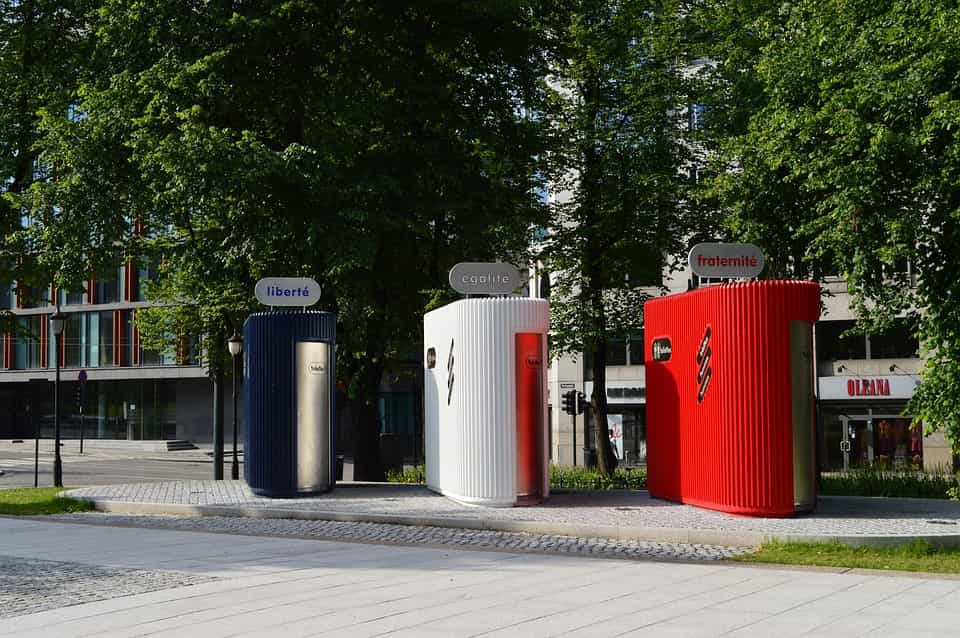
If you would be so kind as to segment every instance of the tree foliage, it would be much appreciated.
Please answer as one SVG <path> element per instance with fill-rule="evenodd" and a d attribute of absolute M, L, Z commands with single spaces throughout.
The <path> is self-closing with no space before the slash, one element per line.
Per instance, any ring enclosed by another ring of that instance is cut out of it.
<path fill-rule="evenodd" d="M 446 271 L 455 261 L 520 255 L 540 210 L 533 193 L 543 123 L 529 116 L 543 96 L 541 57 L 530 2 L 414 3 L 309 0 L 187 3 L 162 0 L 146 3 L 106 0 L 98 15 L 97 56 L 102 71 L 81 85 L 77 95 L 84 117 L 73 122 L 47 120 L 52 137 L 45 149 L 63 177 L 44 191 L 49 199 L 70 203 L 69 210 L 99 228 L 102 245 L 121 244 L 129 255 L 151 257 L 160 263 L 160 279 L 149 289 L 153 299 L 164 303 L 141 314 L 140 326 L 148 337 L 186 331 L 208 335 L 208 360 L 215 369 L 224 360 L 223 330 L 235 329 L 256 306 L 252 284 L 263 276 L 313 276 L 325 289 L 320 308 L 339 313 L 338 372 L 350 395 L 357 399 L 357 475 L 378 479 L 376 395 L 384 373 L 415 352 L 424 307 L 445 284 Z"/>
<path fill-rule="evenodd" d="M 808 211 L 791 221 L 785 217 L 789 237 L 804 248 L 807 257 L 830 264 L 847 280 L 864 327 L 880 331 L 898 316 L 915 314 L 926 362 L 922 383 L 910 407 L 932 429 L 943 428 L 956 447 L 960 440 L 960 371 L 955 364 L 960 356 L 960 289 L 950 266 L 960 257 L 957 225 L 960 220 L 960 156 L 957 132 L 960 121 L 960 88 L 955 77 L 960 64 L 960 9 L 937 2 L 833 0 L 829 2 L 800 2 L 790 5 L 782 28 L 763 50 L 756 70 L 765 88 L 766 104 L 753 116 L 741 150 L 741 170 L 728 178 L 735 181 L 742 210 L 755 209 L 754 219 L 775 219 L 777 189 L 789 190 Z M 904 266 L 908 260 L 919 275 L 915 283 L 908 277 Z"/>
<path fill-rule="evenodd" d="M 53 167 L 39 159 L 44 133 L 40 124 L 43 113 L 67 118 L 73 92 L 88 67 L 91 39 L 85 25 L 94 0 L 0 0 L 0 285 L 5 291 L 16 280 L 23 301 L 48 301 L 46 290 L 51 283 L 77 289 L 84 277 L 85 268 L 78 267 L 85 250 L 82 233 L 75 239 L 67 230 L 57 206 L 32 206 L 27 197 L 32 186 L 50 179 Z"/>
<path fill-rule="evenodd" d="M 594 388 L 591 403 L 600 470 L 608 474 L 616 464 L 608 437 L 605 377 L 607 339 L 642 327 L 642 304 L 648 297 L 649 284 L 657 283 L 664 267 L 679 251 L 687 234 L 682 169 L 687 152 L 679 119 L 683 105 L 682 58 L 677 46 L 677 4 L 652 0 L 584 0 L 570 3 L 557 27 L 556 100 L 552 114 L 560 142 L 552 159 L 555 218 L 545 252 L 546 262 L 556 274 L 551 290 L 552 312 L 551 345 L 554 355 L 583 352 L 591 358 Z"/>

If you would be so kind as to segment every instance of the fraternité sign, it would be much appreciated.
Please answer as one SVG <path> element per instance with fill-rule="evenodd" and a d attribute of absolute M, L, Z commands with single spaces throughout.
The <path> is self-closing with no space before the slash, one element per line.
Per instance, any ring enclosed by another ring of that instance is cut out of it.
<path fill-rule="evenodd" d="M 690 269 L 699 277 L 712 278 L 752 278 L 760 274 L 764 266 L 764 257 L 760 248 L 752 244 L 736 243 L 701 243 L 694 246 L 690 251 L 688 257 Z"/>

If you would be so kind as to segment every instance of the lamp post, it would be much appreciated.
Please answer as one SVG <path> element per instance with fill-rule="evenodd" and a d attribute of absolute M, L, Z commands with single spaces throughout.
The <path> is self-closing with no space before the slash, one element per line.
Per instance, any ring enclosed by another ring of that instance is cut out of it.
<path fill-rule="evenodd" d="M 240 363 L 240 355 L 243 349 L 243 339 L 235 331 L 228 341 L 228 348 L 233 360 L 233 385 L 232 389 L 233 399 L 233 438 L 232 479 L 239 480 L 238 450 L 238 423 L 237 392 Z"/>
<path fill-rule="evenodd" d="M 60 358 L 61 338 L 64 331 L 67 316 L 61 312 L 58 303 L 56 307 L 56 312 L 50 316 L 50 330 L 56 338 L 54 355 L 55 363 L 54 408 L 54 476 L 54 487 L 63 487 L 62 476 L 62 462 L 60 450 Z"/>

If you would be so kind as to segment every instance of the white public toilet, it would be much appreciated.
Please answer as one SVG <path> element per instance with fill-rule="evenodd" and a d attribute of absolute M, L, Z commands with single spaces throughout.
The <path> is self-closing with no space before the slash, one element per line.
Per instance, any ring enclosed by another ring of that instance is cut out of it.
<path fill-rule="evenodd" d="M 482 506 L 501 507 L 538 503 L 549 495 L 546 377 L 546 336 L 549 326 L 549 304 L 543 299 L 506 297 L 462 299 L 424 315 L 426 476 L 428 488 L 460 502 Z"/>

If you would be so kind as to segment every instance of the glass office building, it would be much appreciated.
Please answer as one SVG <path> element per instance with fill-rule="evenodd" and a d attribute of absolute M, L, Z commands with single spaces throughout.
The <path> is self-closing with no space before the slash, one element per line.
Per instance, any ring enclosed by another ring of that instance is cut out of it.
<path fill-rule="evenodd" d="M 143 347 L 135 321 L 136 312 L 150 305 L 143 297 L 141 283 L 151 277 L 151 271 L 129 262 L 118 268 L 114 277 L 87 280 L 84 292 L 72 293 L 51 289 L 0 290 L 0 308 L 15 315 L 16 328 L 0 336 L 0 438 L 32 438 L 38 427 L 44 436 L 53 430 L 53 378 L 58 357 L 61 368 L 61 400 L 62 430 L 65 438 L 79 437 L 81 423 L 86 437 L 109 439 L 188 439 L 197 443 L 211 440 L 211 385 L 201 361 L 199 339 L 185 335 L 170 338 L 168 346 L 160 350 Z M 49 331 L 49 316 L 56 310 L 50 300 L 57 300 L 68 319 L 60 343 Z M 79 381 L 81 370 L 86 376 L 86 382 Z"/>

